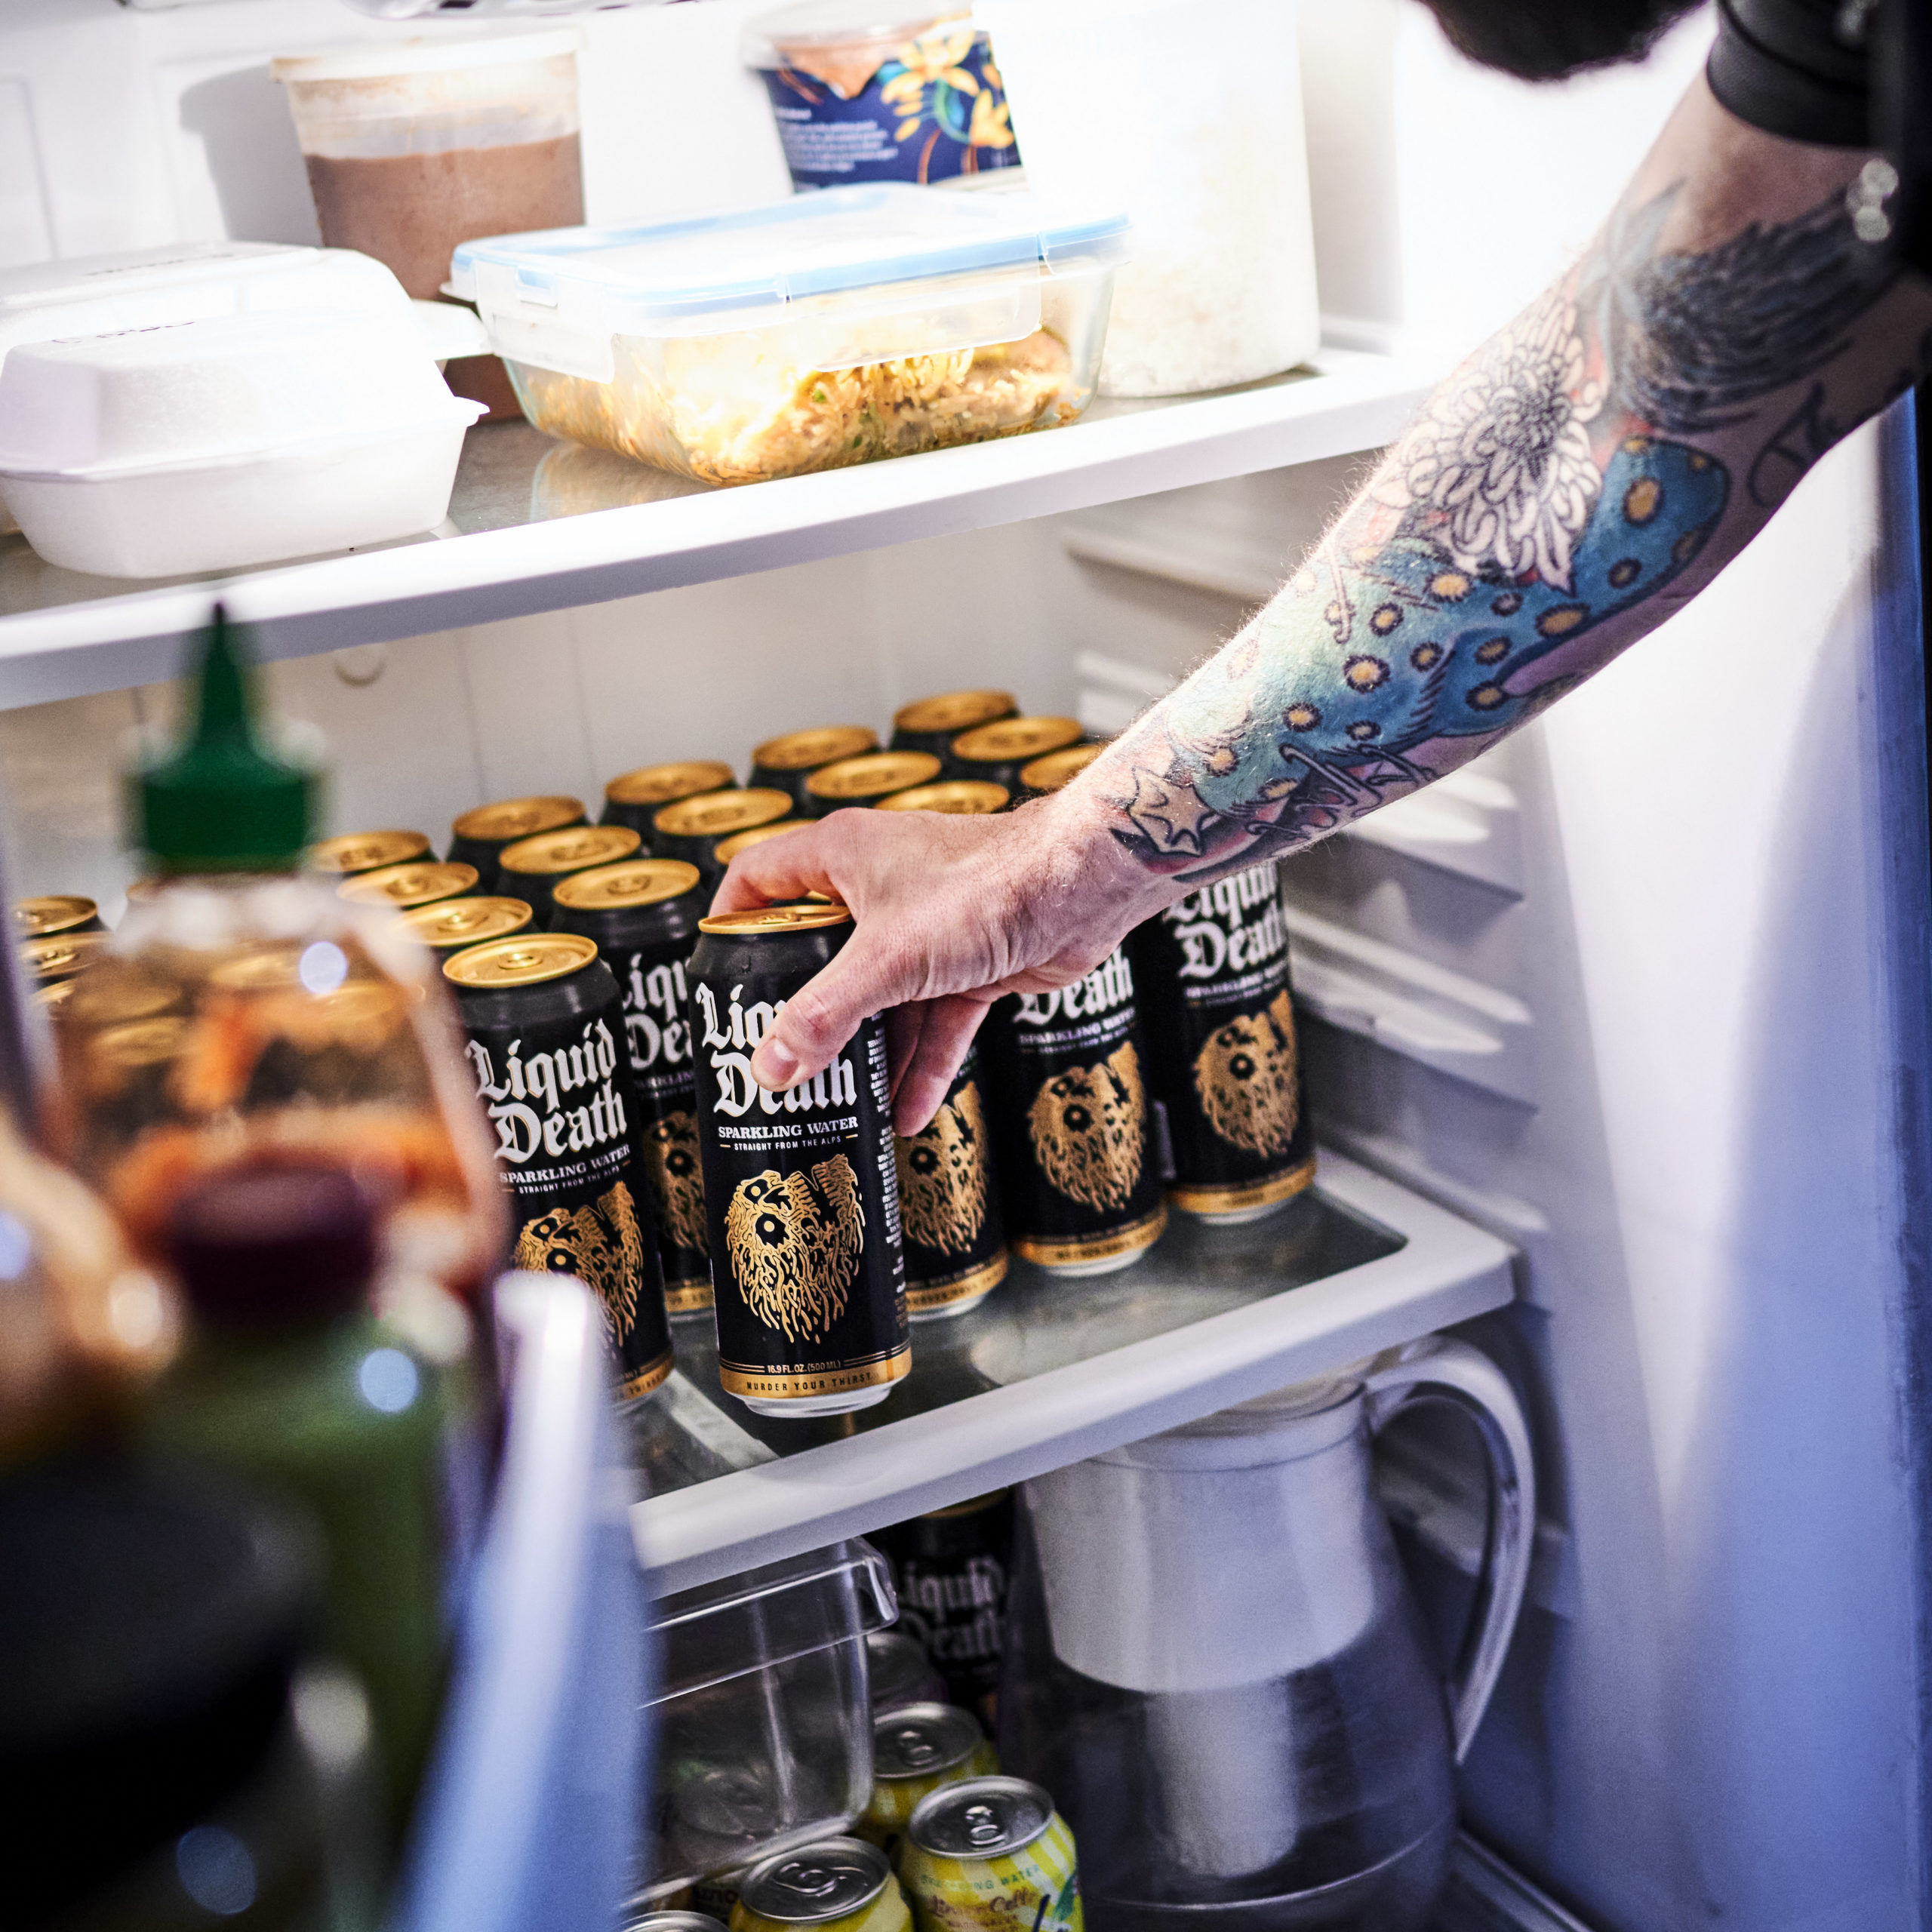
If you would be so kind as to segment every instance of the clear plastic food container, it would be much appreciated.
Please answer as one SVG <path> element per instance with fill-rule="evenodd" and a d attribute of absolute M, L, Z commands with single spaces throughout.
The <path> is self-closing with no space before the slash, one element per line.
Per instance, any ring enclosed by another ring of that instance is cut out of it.
<path fill-rule="evenodd" d="M 449 293 L 475 302 L 530 420 L 547 433 L 608 448 L 703 481 L 731 484 L 793 475 L 1066 423 L 1078 417 L 1094 395 L 1115 271 L 1128 251 L 1126 218 L 1048 203 L 1028 194 L 952 197 L 895 183 L 834 189 L 732 214 L 618 229 L 582 229 L 469 243 L 455 251 Z"/>
<path fill-rule="evenodd" d="M 842 1830 L 862 1813 L 870 1797 L 872 1774 L 866 1635 L 892 1623 L 897 1609 L 888 1565 L 869 1544 L 854 1540 L 669 1597 L 655 1607 L 653 1624 L 663 1654 L 662 1687 L 656 1706 L 658 1758 L 650 1819 L 653 1854 L 645 1898 L 663 1897 L 697 1880 Z"/>

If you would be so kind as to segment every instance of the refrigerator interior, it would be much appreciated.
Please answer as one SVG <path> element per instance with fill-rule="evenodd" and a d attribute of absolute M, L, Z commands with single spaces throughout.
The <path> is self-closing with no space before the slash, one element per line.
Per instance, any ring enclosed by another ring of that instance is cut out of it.
<path fill-rule="evenodd" d="M 1286 872 L 1316 1107 L 1330 1144 L 1519 1249 L 1516 1302 L 1467 1326 L 1518 1379 L 1538 1427 L 1542 1523 L 1524 1623 L 1463 1785 L 1470 1826 L 1593 1926 L 1629 1932 L 1716 1924 L 1826 1932 L 1906 1932 L 1932 1912 L 1923 1826 L 1921 1346 L 1928 883 L 1915 471 L 1907 404 L 1821 463 L 1767 535 L 1706 595 L 1590 686 L 1452 782 L 1294 863 Z M 1292 565 L 1367 461 L 1359 455 L 537 616 L 285 660 L 269 673 L 276 706 L 326 734 L 334 761 L 328 829 L 444 825 L 463 804 L 530 790 L 596 794 L 611 773 L 662 758 L 727 758 L 789 725 L 851 718 L 881 724 L 896 703 L 971 678 L 1115 729 L 1233 627 Z M 1323 308 L 1334 343 L 1451 357 L 1574 255 L 1702 56 L 1706 23 L 1680 28 L 1644 69 L 1537 91 L 1472 72 L 1446 51 L 1414 0 L 1307 0 L 1302 23 Z M 313 241 L 313 214 L 269 54 L 384 30 L 329 0 L 234 0 L 132 12 L 106 0 L 10 0 L 0 18 L 0 262 L 208 237 Z M 586 16 L 585 126 L 589 219 L 605 222 L 782 192 L 786 177 L 761 93 L 732 52 L 747 0 Z M 125 736 L 173 715 L 174 688 L 158 684 L 20 706 L 1 666 L 0 777 L 16 890 L 88 892 L 115 919 L 130 872 L 115 837 Z M 1387 1491 L 1445 1628 L 1482 1540 L 1464 1444 L 1415 1430 L 1387 1457 Z"/>

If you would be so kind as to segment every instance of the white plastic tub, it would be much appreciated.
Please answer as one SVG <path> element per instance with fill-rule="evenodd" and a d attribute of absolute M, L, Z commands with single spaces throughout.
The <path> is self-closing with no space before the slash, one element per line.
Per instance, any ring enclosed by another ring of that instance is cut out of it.
<path fill-rule="evenodd" d="M 0 488 L 29 541 L 48 562 L 99 575 L 149 577 L 227 569 L 394 540 L 431 528 L 445 515 L 464 433 L 482 406 L 453 397 L 435 370 L 405 303 L 397 316 L 326 310 L 244 314 L 14 347 L 0 369 Z"/>
<path fill-rule="evenodd" d="M 1092 399 L 1115 266 L 1128 254 L 1128 223 L 1106 205 L 1055 206 L 1026 194 L 952 196 L 897 183 L 836 189 L 737 212 L 621 229 L 570 229 L 466 244 L 456 251 L 448 293 L 475 303 L 530 421 L 547 433 L 610 449 L 703 481 L 729 484 L 792 475 L 1070 423 Z"/>

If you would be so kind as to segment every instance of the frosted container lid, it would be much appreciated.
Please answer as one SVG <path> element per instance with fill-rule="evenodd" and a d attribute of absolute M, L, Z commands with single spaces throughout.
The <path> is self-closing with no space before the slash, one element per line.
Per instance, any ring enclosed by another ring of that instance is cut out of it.
<path fill-rule="evenodd" d="M 620 228 L 564 229 L 466 242 L 456 250 L 446 292 L 491 309 L 493 294 L 557 310 L 558 325 L 634 335 L 706 334 L 729 328 L 771 327 L 789 305 L 808 298 L 852 294 L 882 286 L 1034 265 L 1044 267 L 1110 266 L 1127 257 L 1130 224 L 1124 214 L 1056 204 L 1024 192 L 982 197 L 943 194 L 909 183 L 886 183 L 834 189 L 718 215 Z"/>
<path fill-rule="evenodd" d="M 453 397 L 424 350 L 406 306 L 398 318 L 328 310 L 245 314 L 15 346 L 0 371 L 0 474 L 52 478 L 98 478 L 211 463 L 408 435 L 439 424 L 472 422 L 485 406 Z"/>
<path fill-rule="evenodd" d="M 583 36 L 574 29 L 555 29 L 539 32 L 459 38 L 440 35 L 358 43 L 305 54 L 277 57 L 270 63 L 272 77 L 280 83 L 302 83 L 383 78 L 554 59 L 581 51 Z"/>
<path fill-rule="evenodd" d="M 798 0 L 798 3 L 752 17 L 740 29 L 740 56 L 747 66 L 774 69 L 786 64 L 785 51 L 908 38 L 943 21 L 968 18 L 972 8 L 958 0 Z"/>
<path fill-rule="evenodd" d="M 0 360 L 15 343 L 117 331 L 247 312 L 307 308 L 405 312 L 408 300 L 395 275 L 380 261 L 350 250 L 225 242 L 193 243 L 0 269 Z"/>

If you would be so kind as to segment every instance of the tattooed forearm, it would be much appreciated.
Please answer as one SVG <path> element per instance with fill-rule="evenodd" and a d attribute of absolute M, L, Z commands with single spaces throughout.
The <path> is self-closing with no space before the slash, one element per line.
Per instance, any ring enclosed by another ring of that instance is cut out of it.
<path fill-rule="evenodd" d="M 1926 326 L 1925 294 L 1898 290 L 1885 263 L 1854 234 L 1842 186 L 1783 220 L 1743 211 L 1715 234 L 1679 180 L 1633 199 L 1612 221 L 1588 258 L 1446 381 L 1292 582 L 1234 641 L 1092 768 L 1115 838 L 1149 868 L 1195 882 L 1307 843 L 1463 762 L 1570 688 L 1699 590 L 1743 544 L 1820 454 L 1890 394 L 1901 350 Z"/>

